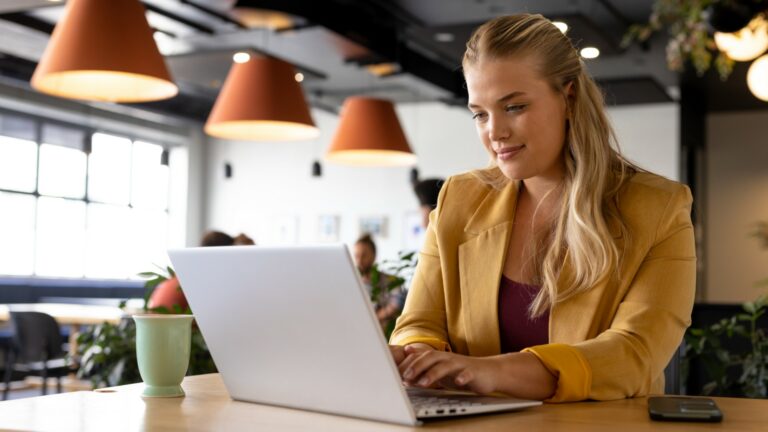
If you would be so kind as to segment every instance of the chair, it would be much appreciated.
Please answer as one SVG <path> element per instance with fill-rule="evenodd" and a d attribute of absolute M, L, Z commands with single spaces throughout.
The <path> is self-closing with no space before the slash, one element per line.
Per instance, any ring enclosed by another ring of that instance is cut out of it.
<path fill-rule="evenodd" d="M 664 371 L 665 377 L 665 394 L 678 395 L 683 394 L 682 384 L 680 375 L 681 363 L 685 350 L 685 342 L 683 341 L 673 355 L 673 356 Z"/>
<path fill-rule="evenodd" d="M 58 323 L 48 314 L 30 311 L 18 312 L 10 311 L 12 335 L 11 345 L 6 354 L 3 400 L 7 399 L 12 375 L 16 371 L 31 375 L 38 375 L 42 377 L 42 395 L 47 394 L 47 377 L 57 377 L 57 391 L 61 393 L 61 377 L 67 375 L 70 371 L 70 365 L 63 347 L 63 341 Z"/>

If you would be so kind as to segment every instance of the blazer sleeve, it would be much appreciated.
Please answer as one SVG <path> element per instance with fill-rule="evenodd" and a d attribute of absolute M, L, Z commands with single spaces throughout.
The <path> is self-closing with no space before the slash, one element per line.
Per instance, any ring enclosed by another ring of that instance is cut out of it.
<path fill-rule="evenodd" d="M 447 333 L 446 312 L 442 272 L 437 234 L 441 210 L 451 182 L 450 177 L 443 185 L 439 194 L 437 208 L 430 213 L 425 242 L 420 253 L 414 277 L 407 295 L 403 311 L 390 338 L 390 343 L 396 345 L 406 345 L 414 343 L 426 343 L 439 350 L 450 351 L 449 339 Z"/>
<path fill-rule="evenodd" d="M 526 350 L 537 356 L 558 379 L 558 389 L 549 402 L 559 402 L 589 399 L 606 400 L 648 395 L 654 380 L 660 376 L 681 341 L 690 321 L 695 292 L 696 263 L 694 234 L 690 216 L 692 201 L 689 189 L 682 185 L 671 197 L 658 224 L 654 242 L 634 276 L 627 293 L 619 305 L 610 327 L 595 338 L 571 345 L 559 344 L 540 345 Z"/>

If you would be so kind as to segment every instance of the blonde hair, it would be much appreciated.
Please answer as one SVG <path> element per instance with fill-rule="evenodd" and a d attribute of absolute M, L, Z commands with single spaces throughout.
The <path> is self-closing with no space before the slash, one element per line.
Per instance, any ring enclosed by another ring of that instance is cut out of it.
<path fill-rule="evenodd" d="M 617 201 L 618 191 L 629 177 L 639 169 L 623 158 L 618 149 L 615 134 L 606 116 L 602 94 L 590 76 L 586 74 L 579 56 L 570 41 L 548 20 L 540 15 L 519 14 L 499 17 L 484 24 L 475 31 L 467 44 L 463 60 L 464 70 L 486 59 L 500 59 L 515 56 L 530 56 L 538 61 L 539 72 L 555 91 L 563 94 L 567 101 L 568 119 L 563 155 L 565 166 L 561 205 L 553 230 L 547 235 L 540 259 L 534 261 L 538 281 L 542 288 L 530 307 L 531 316 L 540 316 L 554 304 L 587 291 L 618 268 L 622 256 L 609 229 L 609 221 L 614 221 L 625 237 L 627 233 L 618 211 Z M 474 172 L 477 177 L 496 188 L 504 187 L 509 181 L 494 162 L 492 167 Z M 574 270 L 566 288 L 558 293 L 557 282 L 566 255 Z M 565 97 L 565 88 L 571 82 L 574 91 L 571 97 Z"/>

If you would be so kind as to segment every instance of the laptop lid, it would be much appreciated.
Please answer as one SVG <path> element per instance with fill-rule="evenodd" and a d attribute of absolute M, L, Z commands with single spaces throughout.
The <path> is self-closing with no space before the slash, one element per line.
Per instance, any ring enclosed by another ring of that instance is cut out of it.
<path fill-rule="evenodd" d="M 418 424 L 369 300 L 345 245 L 317 246 L 283 247 L 243 246 L 193 248 L 170 250 L 169 255 L 191 308 L 232 399 L 411 425 Z"/>

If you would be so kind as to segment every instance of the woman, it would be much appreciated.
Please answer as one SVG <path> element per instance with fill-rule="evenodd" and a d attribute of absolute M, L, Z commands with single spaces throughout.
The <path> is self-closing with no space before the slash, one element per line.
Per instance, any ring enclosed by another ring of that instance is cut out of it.
<path fill-rule="evenodd" d="M 551 401 L 608 400 L 663 392 L 663 371 L 689 324 L 695 288 L 694 236 L 690 218 L 691 196 L 687 187 L 643 171 L 624 160 L 615 148 L 615 138 L 605 113 L 602 97 L 566 36 L 541 15 L 516 15 L 496 18 L 477 29 L 467 44 L 463 64 L 470 108 L 479 136 L 493 161 L 491 168 L 452 177 L 443 186 L 436 210 L 432 212 L 426 241 L 404 311 L 391 338 L 391 350 L 404 381 L 410 385 L 462 387 L 481 393 L 500 392 L 517 397 Z"/>

